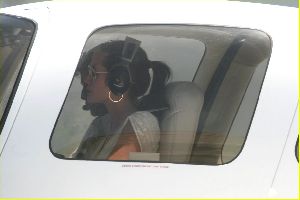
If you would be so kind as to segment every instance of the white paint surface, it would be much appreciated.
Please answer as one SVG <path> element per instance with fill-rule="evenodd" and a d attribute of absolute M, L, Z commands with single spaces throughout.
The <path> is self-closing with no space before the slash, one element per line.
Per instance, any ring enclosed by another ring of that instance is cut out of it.
<path fill-rule="evenodd" d="M 27 17 L 39 22 L 39 28 L 15 101 L 1 135 L 1 148 L 8 137 L 1 156 L 1 184 L 0 193 L 1 197 L 184 197 L 221 198 L 230 197 L 261 198 L 268 197 L 271 185 L 290 126 L 298 98 L 298 16 L 297 9 L 293 8 L 248 3 L 228 2 L 172 2 L 108 1 L 85 4 L 77 3 L 70 5 L 67 1 L 59 3 L 42 3 L 2 9 L 1 13 L 9 13 Z M 236 160 L 227 165 L 217 166 L 170 164 L 144 164 L 145 166 L 134 166 L 141 163 L 104 162 L 98 161 L 73 161 L 57 159 L 49 151 L 49 141 L 51 133 L 67 92 L 82 49 L 89 34 L 96 28 L 116 24 L 137 24 L 135 23 L 198 24 L 204 24 L 250 28 L 263 30 L 271 36 L 273 41 L 272 55 L 257 107 L 244 149 Z M 281 169 L 291 177 L 298 176 L 295 170 L 298 166 L 294 159 L 287 156 Z M 274 188 L 281 196 L 298 197 L 298 185 L 280 185 L 280 187 L 289 187 L 289 190 Z M 39 9 L 44 6 L 49 6 L 49 24 Z M 297 128 L 293 128 L 293 138 L 297 133 Z M 132 167 L 124 167 L 123 164 L 132 164 Z"/>

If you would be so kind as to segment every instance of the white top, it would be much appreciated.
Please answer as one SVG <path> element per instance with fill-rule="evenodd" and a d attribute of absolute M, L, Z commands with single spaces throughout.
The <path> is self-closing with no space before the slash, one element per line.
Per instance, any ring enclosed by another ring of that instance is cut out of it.
<path fill-rule="evenodd" d="M 95 118 L 89 127 L 79 147 L 75 153 L 73 158 L 86 159 L 107 159 L 115 147 L 121 134 L 123 129 L 129 120 L 138 140 L 140 146 L 141 152 L 151 152 L 149 153 L 157 152 L 160 139 L 160 130 L 158 122 L 155 116 L 149 112 L 145 111 L 139 111 L 134 113 L 127 117 L 123 123 L 119 128 L 111 127 L 111 115 L 108 114 L 104 116 Z"/>

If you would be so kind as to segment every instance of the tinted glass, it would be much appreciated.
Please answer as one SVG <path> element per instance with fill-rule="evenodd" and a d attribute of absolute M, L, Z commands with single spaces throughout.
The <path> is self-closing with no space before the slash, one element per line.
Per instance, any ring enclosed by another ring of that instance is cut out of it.
<path fill-rule="evenodd" d="M 53 132 L 50 144 L 52 153 L 61 158 L 91 160 L 132 160 L 136 161 L 205 164 L 211 164 L 215 165 L 230 162 L 239 154 L 245 141 L 258 98 L 265 74 L 271 50 L 271 41 L 266 33 L 255 30 L 206 26 L 160 25 L 136 25 L 134 26 L 113 26 L 95 31 L 87 41 L 76 69 L 72 83 Z"/>
<path fill-rule="evenodd" d="M 10 16 L 4 15 L 0 15 L 0 49 L 1 53 L 0 60 L 0 77 L 1 75 L 0 84 L 0 110 L 1 122 L 2 126 L 5 120 L 5 113 L 8 113 L 10 105 L 10 101 L 12 101 L 14 91 L 17 87 L 17 78 L 21 76 L 22 67 L 25 63 L 25 59 L 32 39 L 34 34 L 35 28 L 34 23 L 26 19 Z"/>

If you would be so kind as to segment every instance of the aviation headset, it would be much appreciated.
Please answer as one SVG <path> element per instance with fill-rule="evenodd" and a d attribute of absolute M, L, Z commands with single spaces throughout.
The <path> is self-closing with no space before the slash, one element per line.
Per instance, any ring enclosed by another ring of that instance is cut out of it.
<path fill-rule="evenodd" d="M 111 92 L 116 95 L 119 96 L 125 93 L 133 82 L 132 77 L 130 70 L 130 65 L 135 57 L 141 42 L 133 38 L 127 37 L 126 36 L 121 56 L 121 61 L 113 65 L 109 71 L 107 77 L 107 84 Z"/>

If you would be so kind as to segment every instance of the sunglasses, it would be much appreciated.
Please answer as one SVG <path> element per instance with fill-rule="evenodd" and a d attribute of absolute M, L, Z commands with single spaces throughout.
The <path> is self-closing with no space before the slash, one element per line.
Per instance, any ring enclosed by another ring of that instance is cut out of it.
<path fill-rule="evenodd" d="M 87 69 L 88 67 L 87 73 L 88 71 L 88 76 L 92 78 L 92 79 L 94 82 L 97 78 L 97 74 L 106 74 L 109 72 L 100 72 L 95 70 L 92 66 L 88 65 Z"/>

